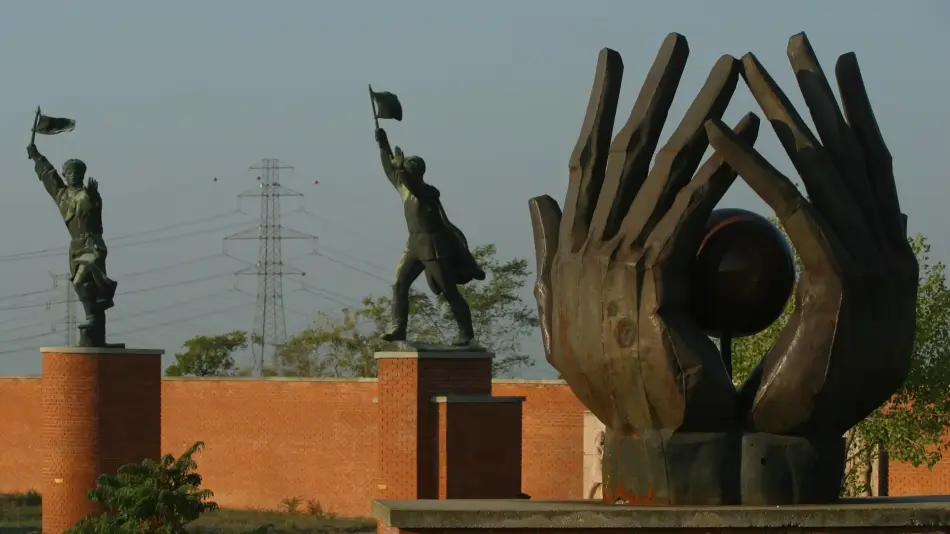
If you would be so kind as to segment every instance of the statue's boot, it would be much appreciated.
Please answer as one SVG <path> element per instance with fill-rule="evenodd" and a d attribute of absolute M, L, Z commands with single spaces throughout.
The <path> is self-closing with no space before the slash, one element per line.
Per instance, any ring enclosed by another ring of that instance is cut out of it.
<path fill-rule="evenodd" d="M 469 346 L 474 339 L 474 335 L 470 335 L 459 333 L 453 341 L 451 345 L 460 347 L 464 346 Z"/>
<path fill-rule="evenodd" d="M 401 341 L 406 341 L 407 337 L 406 329 L 397 327 L 390 332 L 383 335 L 381 338 L 384 341 L 390 342 Z"/>
<path fill-rule="evenodd" d="M 449 304 L 458 327 L 458 334 L 452 343 L 453 346 L 469 346 L 475 338 L 470 309 L 466 301 L 459 294 L 456 298 L 449 300 Z"/>

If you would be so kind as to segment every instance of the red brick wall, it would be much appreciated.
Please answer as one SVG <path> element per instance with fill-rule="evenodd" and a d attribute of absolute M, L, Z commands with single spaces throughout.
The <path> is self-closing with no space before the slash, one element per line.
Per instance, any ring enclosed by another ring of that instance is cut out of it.
<path fill-rule="evenodd" d="M 914 468 L 911 464 L 892 461 L 888 462 L 887 469 L 887 482 L 889 486 L 889 495 L 896 496 L 921 495 L 941 495 L 950 494 L 950 462 L 949 451 L 944 451 L 944 459 L 936 464 L 932 470 L 924 466 Z"/>
<path fill-rule="evenodd" d="M 304 508 L 308 500 L 319 501 L 323 508 L 343 515 L 366 516 L 370 509 L 370 500 L 376 490 L 375 481 L 376 457 L 378 449 L 376 389 L 376 381 L 179 379 L 163 381 L 162 450 L 176 454 L 198 440 L 205 441 L 206 448 L 197 461 L 206 486 L 216 493 L 215 500 L 221 507 L 278 509 L 283 499 L 299 497 Z"/>
<path fill-rule="evenodd" d="M 31 489 L 39 490 L 42 485 L 42 466 L 43 462 L 42 441 L 42 420 L 41 383 L 39 377 L 0 377 L 0 494 Z"/>
<path fill-rule="evenodd" d="M 583 499 L 583 415 L 586 410 L 566 385 L 561 381 L 495 380 L 491 393 L 496 396 L 521 396 L 527 398 L 523 404 L 522 481 L 522 491 L 535 499 Z"/>
<path fill-rule="evenodd" d="M 207 448 L 198 458 L 200 472 L 221 506 L 276 509 L 283 499 L 299 497 L 305 507 L 307 500 L 319 501 L 325 509 L 344 515 L 367 516 L 377 491 L 376 469 L 379 448 L 377 386 L 374 380 L 354 381 L 323 379 L 165 379 L 162 384 L 162 453 L 178 454 L 197 440 L 205 441 Z M 491 393 L 496 396 L 524 396 L 522 490 L 536 499 L 574 499 L 582 497 L 583 407 L 561 381 L 495 380 Z M 0 377 L 0 493 L 40 488 L 42 472 L 40 382 L 39 378 Z M 950 494 L 950 459 L 938 464 L 933 471 L 892 463 L 890 467 L 890 494 Z"/>

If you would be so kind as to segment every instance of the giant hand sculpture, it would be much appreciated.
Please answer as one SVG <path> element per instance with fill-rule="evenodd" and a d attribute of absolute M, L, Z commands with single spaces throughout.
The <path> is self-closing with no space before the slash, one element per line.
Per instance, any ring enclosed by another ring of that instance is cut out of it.
<path fill-rule="evenodd" d="M 750 53 L 742 58 L 745 79 L 800 175 L 811 201 L 805 199 L 792 183 L 745 142 L 714 121 L 708 126 L 713 147 L 775 211 L 802 261 L 802 272 L 797 289 L 794 313 L 775 344 L 740 390 L 742 412 L 753 430 L 784 434 L 842 434 L 890 398 L 906 379 L 913 347 L 919 265 L 906 237 L 906 218 L 900 211 L 890 153 L 882 137 L 869 102 L 855 54 L 841 55 L 835 68 L 846 121 L 806 36 L 800 33 L 789 40 L 788 55 L 821 141 L 812 133 L 755 56 Z"/>
<path fill-rule="evenodd" d="M 570 161 L 570 179 L 563 213 L 551 196 L 535 197 L 530 203 L 538 266 L 537 296 L 546 356 L 583 403 L 609 427 L 603 468 L 605 501 L 699 504 L 818 502 L 836 498 L 844 463 L 842 434 L 894 394 L 906 374 L 913 343 L 917 265 L 908 245 L 896 195 L 890 158 L 873 117 L 853 53 L 841 57 L 837 70 L 848 121 L 844 121 L 804 35 L 792 37 L 788 52 L 824 145 L 818 142 L 753 55 L 720 58 L 667 145 L 653 156 L 689 52 L 684 36 L 672 33 L 664 42 L 625 125 L 611 142 L 623 67 L 619 54 L 607 48 L 600 53 L 584 125 Z M 690 314 L 688 272 L 712 210 L 732 183 L 737 173 L 775 210 L 804 264 L 794 314 L 779 339 L 738 394 L 716 348 Z M 804 180 L 811 202 L 752 149 L 759 120 L 749 113 L 733 131 L 719 121 L 733 93 L 741 70 Z M 700 168 L 701 157 L 710 143 L 718 151 Z"/>

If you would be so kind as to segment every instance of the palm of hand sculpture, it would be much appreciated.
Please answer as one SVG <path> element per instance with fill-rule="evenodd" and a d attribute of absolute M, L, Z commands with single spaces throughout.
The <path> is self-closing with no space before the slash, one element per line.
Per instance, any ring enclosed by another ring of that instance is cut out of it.
<path fill-rule="evenodd" d="M 791 38 L 788 52 L 823 143 L 819 143 L 753 55 L 720 58 L 672 137 L 651 162 L 689 51 L 684 36 L 672 33 L 663 43 L 625 126 L 611 143 L 623 67 L 619 54 L 607 48 L 601 52 L 581 135 L 570 161 L 570 180 L 563 214 L 551 196 L 535 197 L 530 203 L 538 266 L 537 297 L 546 354 L 584 404 L 614 432 L 634 436 L 638 431 L 723 432 L 747 430 L 790 435 L 840 435 L 890 398 L 906 376 L 913 343 L 918 266 L 906 239 L 906 223 L 899 209 L 890 156 L 878 130 L 853 53 L 841 57 L 837 69 L 847 121 L 842 116 L 804 34 Z M 709 215 L 735 178 L 737 172 L 776 211 L 803 263 L 794 314 L 778 340 L 737 394 L 717 349 L 689 314 L 687 268 L 696 251 Z M 740 70 L 803 178 L 811 202 L 753 149 L 759 119 L 749 113 L 733 131 L 719 121 L 736 87 Z M 701 157 L 710 143 L 718 151 L 700 168 Z"/>

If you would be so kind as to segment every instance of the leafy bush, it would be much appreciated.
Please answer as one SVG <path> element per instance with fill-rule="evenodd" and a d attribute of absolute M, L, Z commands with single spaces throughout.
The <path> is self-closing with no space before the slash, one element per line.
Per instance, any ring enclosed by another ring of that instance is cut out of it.
<path fill-rule="evenodd" d="M 116 476 L 101 475 L 97 480 L 96 487 L 88 491 L 89 498 L 104 505 L 105 511 L 101 516 L 88 515 L 65 533 L 69 534 L 185 534 L 184 525 L 195 520 L 204 512 L 217 509 L 217 504 L 209 500 L 214 494 L 208 489 L 199 489 L 202 479 L 195 471 L 196 463 L 192 457 L 204 446 L 203 442 L 196 442 L 177 459 L 169 455 L 163 456 L 158 463 L 148 459 L 139 464 L 130 464 L 120 467 Z"/>

